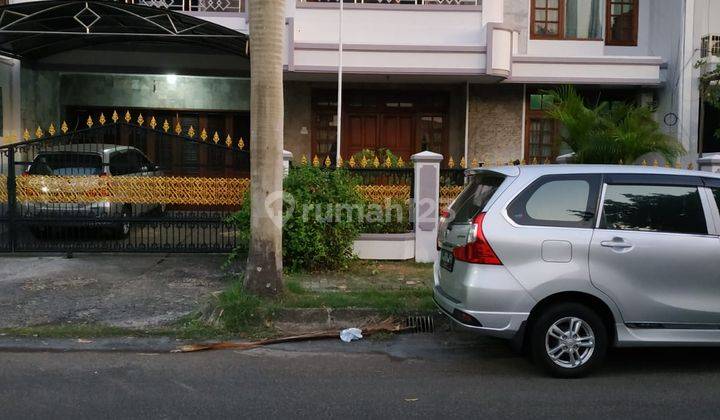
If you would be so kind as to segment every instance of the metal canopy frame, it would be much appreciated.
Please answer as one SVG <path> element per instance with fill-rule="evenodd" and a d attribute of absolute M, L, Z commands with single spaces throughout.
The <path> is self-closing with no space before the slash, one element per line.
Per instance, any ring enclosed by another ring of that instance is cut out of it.
<path fill-rule="evenodd" d="M 45 1 L 21 3 L 0 7 L 0 54 L 19 59 L 36 60 L 66 51 L 107 44 L 150 43 L 162 46 L 199 47 L 248 58 L 249 54 L 247 35 L 202 19 L 169 10 L 105 0 L 51 0 Z"/>

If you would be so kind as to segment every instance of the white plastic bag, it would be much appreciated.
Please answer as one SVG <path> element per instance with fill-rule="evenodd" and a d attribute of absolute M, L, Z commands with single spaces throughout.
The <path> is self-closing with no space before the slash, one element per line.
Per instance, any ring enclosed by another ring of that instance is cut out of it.
<path fill-rule="evenodd" d="M 362 330 L 358 328 L 350 328 L 348 329 L 342 330 L 340 334 L 340 339 L 345 342 L 349 342 L 361 339 L 363 338 L 362 334 Z"/>

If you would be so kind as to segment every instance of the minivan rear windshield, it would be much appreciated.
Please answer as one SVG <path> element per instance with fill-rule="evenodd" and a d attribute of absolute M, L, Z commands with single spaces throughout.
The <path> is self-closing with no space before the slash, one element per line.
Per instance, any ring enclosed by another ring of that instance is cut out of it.
<path fill-rule="evenodd" d="M 450 207 L 451 213 L 455 215 L 453 221 L 457 223 L 464 223 L 468 222 L 478 214 L 485 207 L 504 180 L 504 176 L 498 173 L 486 173 L 473 174 L 468 184 L 458 197 Z"/>
<path fill-rule="evenodd" d="M 101 156 L 95 154 L 79 153 L 44 153 L 37 156 L 29 169 L 28 173 L 32 175 L 101 175 L 103 165 Z"/>

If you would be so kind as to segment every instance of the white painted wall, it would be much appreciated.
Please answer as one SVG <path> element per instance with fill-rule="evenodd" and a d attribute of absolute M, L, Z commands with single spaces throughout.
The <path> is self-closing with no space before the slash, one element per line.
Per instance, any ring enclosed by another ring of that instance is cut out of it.
<path fill-rule="evenodd" d="M 445 10 L 430 9 L 422 10 L 410 10 L 403 8 L 399 10 L 377 9 L 345 9 L 344 14 L 344 43 L 351 44 L 450 46 L 485 46 L 485 32 L 480 11 L 454 11 L 450 6 Z M 338 43 L 338 22 L 339 10 L 326 8 L 296 8 L 295 13 L 295 43 Z"/>

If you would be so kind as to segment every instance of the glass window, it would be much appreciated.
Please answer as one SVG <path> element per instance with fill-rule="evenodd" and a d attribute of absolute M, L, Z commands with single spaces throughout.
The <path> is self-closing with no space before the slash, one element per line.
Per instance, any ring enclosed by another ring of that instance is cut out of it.
<path fill-rule="evenodd" d="M 532 9 L 531 13 L 532 21 L 531 29 L 533 38 L 540 39 L 602 39 L 604 15 L 603 0 L 532 0 Z"/>
<path fill-rule="evenodd" d="M 473 176 L 466 188 L 461 193 L 450 208 L 450 212 L 455 214 L 454 221 L 461 223 L 469 222 L 472 219 L 485 207 L 504 180 L 504 176 L 497 174 L 486 173 Z"/>
<path fill-rule="evenodd" d="M 66 153 L 45 153 L 36 157 L 29 170 L 29 174 L 34 175 L 48 175 L 69 176 L 92 175 L 98 175 L 102 173 L 102 160 L 101 156 L 94 154 Z"/>
<path fill-rule="evenodd" d="M 601 0 L 566 0 L 565 5 L 564 35 L 566 39 L 602 39 L 602 32 L 603 10 Z"/>
<path fill-rule="evenodd" d="M 547 176 L 541 178 L 530 186 L 513 201 L 508 208 L 508 214 L 516 223 L 524 225 L 592 228 L 599 185 L 599 175 L 576 175 L 572 176 Z"/>
<path fill-rule="evenodd" d="M 637 45 L 638 6 L 638 0 L 607 0 L 607 25 L 606 44 L 611 45 Z"/>
<path fill-rule="evenodd" d="M 602 227 L 607 229 L 696 234 L 707 234 L 707 228 L 700 197 L 697 187 L 645 185 L 608 185 L 606 190 L 603 211 Z"/>

